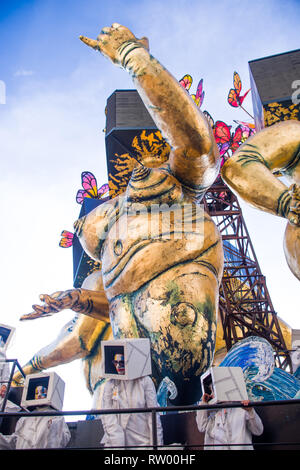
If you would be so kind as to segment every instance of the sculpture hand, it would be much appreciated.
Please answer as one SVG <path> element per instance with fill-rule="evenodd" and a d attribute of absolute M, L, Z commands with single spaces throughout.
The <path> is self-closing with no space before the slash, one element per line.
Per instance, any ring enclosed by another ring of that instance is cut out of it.
<path fill-rule="evenodd" d="M 14 387 L 23 387 L 25 382 L 25 378 L 21 372 L 20 370 L 17 370 L 13 376 L 11 385 Z M 22 366 L 22 370 L 25 376 L 31 374 L 37 373 L 38 372 L 31 362 L 26 363 L 28 364 Z"/>
<path fill-rule="evenodd" d="M 84 43 L 93 48 L 100 51 L 103 55 L 107 57 L 113 62 L 117 64 L 121 65 L 120 48 L 124 43 L 138 43 L 144 47 L 149 51 L 149 44 L 148 39 L 144 37 L 138 40 L 131 31 L 127 28 L 117 23 L 113 23 L 111 27 L 105 27 L 102 29 L 100 34 L 97 38 L 97 40 L 91 39 L 84 36 L 80 36 L 80 38 Z"/>
<path fill-rule="evenodd" d="M 34 312 L 27 314 L 23 315 L 19 320 L 24 320 L 33 319 L 50 316 L 62 310 L 74 307 L 78 301 L 80 295 L 79 291 L 75 289 L 63 291 L 58 291 L 50 295 L 44 294 L 40 295 L 40 299 L 45 305 L 33 305 Z"/>

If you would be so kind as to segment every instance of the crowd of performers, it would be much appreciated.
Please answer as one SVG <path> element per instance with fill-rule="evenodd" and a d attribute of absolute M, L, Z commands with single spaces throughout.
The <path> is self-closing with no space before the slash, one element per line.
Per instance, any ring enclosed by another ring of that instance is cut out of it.
<path fill-rule="evenodd" d="M 4 413 L 0 419 L 0 429 L 5 413 L 13 413 L 23 412 L 22 416 L 17 419 L 13 432 L 7 434 L 0 432 L 0 450 L 23 449 L 54 449 L 67 447 L 71 439 L 71 432 L 63 415 L 55 415 L 55 411 L 63 411 L 64 382 L 55 372 L 31 374 L 25 377 L 21 403 L 17 404 L 9 399 L 11 372 L 6 353 L 9 341 L 10 326 L 0 327 L 4 335 L 0 339 L 0 411 Z M 134 357 L 134 365 L 127 352 L 125 339 L 120 347 L 118 341 L 102 342 L 109 343 L 109 348 L 102 349 L 106 355 L 103 360 L 102 374 L 106 379 L 102 396 L 102 410 L 115 410 L 159 408 L 155 386 L 150 373 L 151 367 L 150 340 L 128 340 L 137 352 L 143 341 L 143 355 Z M 203 392 L 200 407 L 196 412 L 196 423 L 199 431 L 205 433 L 204 442 L 204 449 L 222 449 L 247 450 L 252 449 L 252 434 L 261 435 L 263 431 L 262 421 L 253 408 L 248 407 L 248 400 L 241 400 L 243 406 L 232 408 L 205 409 L 206 405 L 212 403 L 224 403 L 224 399 L 217 399 L 215 386 L 210 382 L 208 390 L 202 385 Z M 134 449 L 153 447 L 152 412 L 115 413 L 100 414 L 95 418 L 101 420 L 103 432 L 99 439 L 99 447 L 106 449 Z M 156 445 L 158 449 L 164 445 L 163 429 L 159 412 L 156 412 Z M 218 393 L 221 398 L 220 388 L 218 384 Z M 131 379 L 133 369 L 135 375 Z M 28 411 L 28 417 L 23 413 Z M 35 416 L 30 416 L 33 411 Z"/>

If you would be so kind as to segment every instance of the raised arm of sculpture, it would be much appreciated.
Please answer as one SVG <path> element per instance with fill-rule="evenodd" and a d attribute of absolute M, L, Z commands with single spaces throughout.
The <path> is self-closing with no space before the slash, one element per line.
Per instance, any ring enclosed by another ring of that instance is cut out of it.
<path fill-rule="evenodd" d="M 110 28 L 105 27 L 96 40 L 91 39 L 81 36 L 82 41 L 100 52 L 115 64 L 122 67 L 129 72 L 149 112 L 152 116 L 157 126 L 172 146 L 169 162 L 171 171 L 182 184 L 196 191 L 203 191 L 212 184 L 218 173 L 220 164 L 219 153 L 211 128 L 203 114 L 180 84 L 148 51 L 148 42 L 145 38 L 138 40 L 128 28 L 115 23 Z M 106 301 L 104 292 L 87 291 L 83 289 L 70 289 L 72 290 L 42 296 L 41 300 L 45 303 L 41 306 L 33 305 L 34 312 L 21 317 L 22 321 L 51 315 L 61 310 L 68 308 L 104 321 L 102 303 Z M 122 205 L 121 196 L 103 204 L 98 210 L 102 213 L 97 215 L 97 227 L 102 226 L 104 232 L 112 218 L 117 216 L 117 212 Z M 76 232 L 81 231 L 77 221 Z M 102 244 L 105 237 L 100 237 Z M 85 249 L 85 241 L 81 242 Z M 91 234 L 95 230 L 91 227 Z"/>
<path fill-rule="evenodd" d="M 220 161 L 218 148 L 215 142 L 211 127 L 202 113 L 188 94 L 178 82 L 148 51 L 148 40 L 145 38 L 138 40 L 129 29 L 116 23 L 111 26 L 103 28 L 96 41 L 82 36 L 79 38 L 86 44 L 99 51 L 116 65 L 121 67 L 130 73 L 135 86 L 154 121 L 164 137 L 170 144 L 172 149 L 169 160 L 170 168 L 178 180 L 185 185 L 192 186 L 196 189 L 204 189 L 209 187 L 214 181 L 218 174 Z"/>

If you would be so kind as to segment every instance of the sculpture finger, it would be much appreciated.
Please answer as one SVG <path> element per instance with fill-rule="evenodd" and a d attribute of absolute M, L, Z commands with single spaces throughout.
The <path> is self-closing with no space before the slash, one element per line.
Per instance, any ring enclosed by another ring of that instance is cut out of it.
<path fill-rule="evenodd" d="M 20 320 L 34 319 L 38 318 L 45 317 L 52 315 L 57 310 L 54 310 L 51 306 L 47 305 L 43 305 L 43 306 L 35 304 L 31 306 L 32 307 L 34 311 L 29 314 L 24 314 L 26 315 L 21 316 Z"/>
<path fill-rule="evenodd" d="M 99 36 L 101 36 L 103 34 L 109 34 L 111 32 L 111 28 L 109 27 L 103 27 L 101 31 Z"/>
<path fill-rule="evenodd" d="M 55 311 L 51 306 L 47 305 L 43 305 L 43 306 L 35 304 L 31 306 L 38 315 L 43 316 L 47 316 Z"/>
<path fill-rule="evenodd" d="M 98 50 L 99 49 L 99 45 L 97 40 L 91 39 L 81 35 L 79 38 L 83 42 L 87 45 L 93 48 Z"/>
<path fill-rule="evenodd" d="M 44 295 L 44 301 L 51 310 L 52 311 L 58 312 L 59 311 L 62 309 L 62 301 L 54 298 L 48 295 Z"/>
<path fill-rule="evenodd" d="M 39 297 L 41 301 L 45 302 L 45 298 L 47 297 L 50 298 L 48 297 L 54 298 L 54 299 L 59 297 L 59 296 L 63 294 L 63 291 L 57 291 L 53 293 L 50 296 L 46 294 L 41 294 Z"/>
<path fill-rule="evenodd" d="M 20 317 L 20 321 L 27 320 L 28 320 L 45 317 L 52 315 L 51 314 L 50 310 L 49 312 L 47 311 L 38 309 L 39 306 L 33 305 L 33 307 L 35 311 L 30 313 L 31 314 L 25 314 Z"/>
<path fill-rule="evenodd" d="M 149 41 L 147 37 L 143 37 L 140 39 L 138 39 L 139 44 L 140 42 L 149 52 Z"/>

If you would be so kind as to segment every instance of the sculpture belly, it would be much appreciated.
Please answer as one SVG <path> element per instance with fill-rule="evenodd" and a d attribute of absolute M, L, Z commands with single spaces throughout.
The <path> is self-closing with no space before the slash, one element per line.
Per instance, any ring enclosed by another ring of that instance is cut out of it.
<path fill-rule="evenodd" d="M 148 337 L 151 342 L 151 346 L 153 366 L 153 376 L 158 386 L 166 376 L 173 381 L 177 388 L 178 395 L 173 404 L 193 403 L 200 398 L 200 381 L 199 377 L 211 364 L 214 352 L 216 328 L 216 317 L 218 305 L 218 282 L 214 274 L 206 267 L 196 261 L 192 261 L 181 265 L 174 266 L 145 285 L 135 293 L 119 296 L 110 303 L 110 311 L 111 321 L 114 337 L 121 338 L 131 336 Z"/>
<path fill-rule="evenodd" d="M 223 252 L 221 238 L 218 230 L 209 215 L 202 213 L 203 222 L 202 231 L 197 232 L 192 226 L 183 232 L 177 231 L 178 238 L 174 237 L 175 230 L 171 231 L 171 236 L 165 238 L 158 236 L 164 230 L 158 230 L 151 239 L 140 236 L 146 220 L 141 218 L 138 224 L 136 217 L 131 231 L 136 237 L 122 237 L 108 238 L 105 243 L 105 248 L 102 259 L 102 272 L 105 290 L 110 304 L 110 317 L 114 338 L 139 337 L 149 337 L 151 344 L 153 371 L 152 375 L 158 388 L 165 377 L 172 379 L 179 393 L 173 404 L 193 403 L 200 398 L 200 375 L 210 366 L 214 353 L 219 284 L 222 276 L 223 264 Z"/>
<path fill-rule="evenodd" d="M 195 259 L 205 253 L 204 257 L 210 260 L 215 245 L 221 243 L 219 233 L 208 215 L 202 211 L 197 214 L 197 219 L 193 218 L 185 224 L 184 229 L 175 221 L 166 220 L 164 225 L 150 218 L 149 214 L 142 214 L 131 219 L 121 217 L 107 236 L 102 257 L 102 269 L 103 281 L 107 297 L 110 300 L 121 294 L 134 292 L 149 281 L 179 263 L 184 263 Z M 222 254 L 218 263 L 222 268 Z M 217 262 L 213 259 L 210 263 L 215 266 Z"/>

